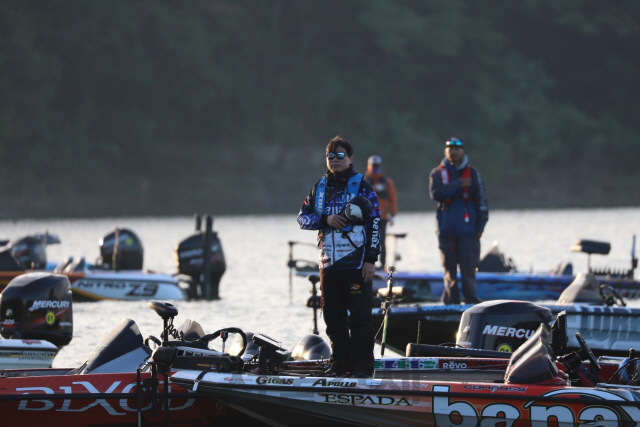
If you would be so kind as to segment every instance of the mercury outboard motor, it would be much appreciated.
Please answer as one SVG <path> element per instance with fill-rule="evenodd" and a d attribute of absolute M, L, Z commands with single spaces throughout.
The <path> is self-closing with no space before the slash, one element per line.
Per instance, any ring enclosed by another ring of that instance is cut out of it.
<path fill-rule="evenodd" d="M 123 270 L 141 270 L 143 267 L 143 247 L 140 239 L 134 232 L 126 228 L 117 228 L 99 240 L 100 257 L 97 263 L 108 269 L 116 271 Z"/>
<path fill-rule="evenodd" d="M 67 276 L 49 273 L 34 272 L 21 275 L 13 279 L 0 295 L 0 334 L 5 338 L 39 339 L 48 341 L 59 347 L 66 345 L 71 341 L 73 333 L 72 298 L 71 286 Z"/>
<path fill-rule="evenodd" d="M 478 304 L 466 310 L 462 315 L 457 336 L 457 345 L 466 348 L 500 351 L 511 353 L 526 341 L 537 330 L 541 323 L 548 325 L 552 324 L 553 318 L 550 309 L 528 302 L 504 300 L 493 300 Z"/>
<path fill-rule="evenodd" d="M 197 219 L 196 226 L 196 232 L 175 245 L 174 250 L 174 260 L 179 273 L 191 277 L 189 295 L 194 298 L 204 297 L 206 292 L 202 289 L 198 289 L 198 285 L 202 283 L 207 265 L 205 263 L 205 232 L 201 231 L 199 219 Z M 211 220 L 207 217 L 208 240 L 208 244 L 210 255 L 208 259 L 210 296 L 213 299 L 219 299 L 219 283 L 226 269 L 226 264 L 223 250 L 220 239 L 215 231 L 211 230 Z"/>

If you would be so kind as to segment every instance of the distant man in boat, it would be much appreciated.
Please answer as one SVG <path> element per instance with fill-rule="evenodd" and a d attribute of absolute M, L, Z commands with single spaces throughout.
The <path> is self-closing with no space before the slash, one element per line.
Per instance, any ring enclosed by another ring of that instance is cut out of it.
<path fill-rule="evenodd" d="M 384 174 L 381 167 L 382 161 L 381 157 L 377 155 L 373 155 L 368 158 L 367 170 L 365 180 L 371 184 L 376 193 L 380 207 L 380 256 L 379 260 L 381 268 L 384 269 L 386 262 L 386 244 L 385 240 L 387 224 L 392 226 L 394 223 L 394 218 L 397 213 L 397 194 L 395 185 L 393 180 Z M 396 261 L 392 260 L 392 265 Z"/>
<path fill-rule="evenodd" d="M 326 148 L 326 160 L 327 172 L 315 183 L 304 201 L 297 218 L 300 228 L 306 230 L 318 230 L 319 262 L 320 269 L 323 315 L 332 350 L 331 367 L 324 375 L 339 376 L 371 377 L 374 365 L 374 333 L 371 320 L 372 310 L 372 281 L 380 248 L 380 213 L 377 196 L 370 184 L 365 181 L 363 175 L 355 171 L 353 165 L 354 157 L 352 144 L 339 135 L 330 140 Z"/>
<path fill-rule="evenodd" d="M 469 159 L 465 152 L 464 144 L 459 138 L 452 138 L 445 143 L 444 157 L 439 166 L 433 169 L 430 174 L 429 185 L 430 197 L 438 202 L 436 215 L 439 246 L 444 273 L 444 290 L 440 300 L 445 304 L 457 304 L 461 302 L 459 289 L 457 283 L 457 272 L 459 264 L 464 303 L 473 304 L 480 302 L 476 295 L 476 272 L 480 256 L 480 240 L 488 220 L 489 210 L 484 184 L 478 171 L 470 165 Z"/>

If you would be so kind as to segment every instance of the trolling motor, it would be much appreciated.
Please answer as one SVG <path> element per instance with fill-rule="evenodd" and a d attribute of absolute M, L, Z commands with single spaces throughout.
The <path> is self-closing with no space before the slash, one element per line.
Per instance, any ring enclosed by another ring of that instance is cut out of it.
<path fill-rule="evenodd" d="M 316 286 L 320 279 L 319 275 L 315 274 L 307 276 L 312 285 L 312 296 L 309 297 L 307 301 L 306 306 L 313 309 L 313 334 L 319 335 L 319 332 L 317 322 L 317 310 L 322 308 L 322 298 L 318 295 Z"/>
<path fill-rule="evenodd" d="M 151 368 L 151 391 L 152 413 L 157 416 L 157 399 L 158 373 L 162 373 L 164 377 L 163 407 L 164 423 L 165 427 L 169 425 L 169 387 L 168 380 L 172 365 L 176 357 L 177 351 L 177 347 L 168 347 L 168 337 L 173 327 L 173 319 L 178 313 L 178 308 L 168 302 L 150 301 L 148 306 L 159 315 L 163 320 L 162 345 L 155 348 L 149 360 Z M 138 390 L 138 424 L 140 425 L 141 406 L 142 396 L 142 389 L 140 381 L 140 374 L 141 370 L 139 366 L 137 370 Z"/>

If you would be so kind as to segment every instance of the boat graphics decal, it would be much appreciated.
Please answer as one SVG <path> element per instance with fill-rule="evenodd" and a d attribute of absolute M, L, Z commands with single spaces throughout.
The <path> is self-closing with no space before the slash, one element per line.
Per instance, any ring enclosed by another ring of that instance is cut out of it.
<path fill-rule="evenodd" d="M 90 291 L 103 290 L 109 290 L 126 291 L 126 296 L 150 297 L 154 296 L 157 292 L 159 285 L 156 283 L 109 280 L 104 280 L 80 279 L 74 283 L 74 288 Z"/>
<path fill-rule="evenodd" d="M 640 394 L 630 390 L 600 388 L 596 389 L 533 385 L 473 383 L 450 384 L 415 381 L 308 378 L 294 378 L 292 386 L 268 385 L 257 387 L 245 384 L 239 388 L 231 388 L 237 393 L 257 393 L 275 398 L 272 403 L 282 400 L 313 402 L 321 406 L 312 410 L 307 407 L 313 413 L 326 413 L 325 405 L 353 406 L 405 411 L 420 415 L 425 422 L 431 417 L 434 426 L 444 427 L 535 426 L 555 425 L 560 427 L 582 425 L 640 427 L 640 402 Z M 204 380 L 221 396 L 225 396 L 228 389 L 217 389 L 215 383 L 223 378 L 230 379 L 236 375 L 212 374 L 205 375 Z M 243 375 L 243 381 L 251 378 Z M 355 382 L 352 387 L 346 383 Z"/>
<path fill-rule="evenodd" d="M 102 392 L 89 381 L 74 381 L 70 385 L 58 386 L 63 395 L 69 395 L 81 393 L 90 395 L 99 394 L 100 398 L 82 397 L 61 398 L 60 393 L 49 387 L 38 386 L 28 387 L 19 387 L 15 389 L 16 393 L 32 396 L 19 401 L 18 410 L 23 411 L 82 412 L 87 411 L 95 407 L 102 407 L 107 414 L 114 416 L 137 411 L 135 392 L 136 382 L 126 384 L 121 386 L 122 381 L 114 381 Z M 194 405 L 195 397 L 176 399 L 172 397 L 169 401 L 169 410 L 174 411 L 184 410 Z M 133 393 L 130 398 L 110 398 L 108 394 L 124 394 Z M 148 411 L 152 409 L 152 403 L 146 399 L 147 404 L 142 407 L 142 411 Z M 47 399 L 46 395 L 50 395 L 53 399 Z M 171 385 L 168 390 L 171 394 Z"/>
<path fill-rule="evenodd" d="M 464 389 L 467 390 L 480 390 L 494 392 L 500 391 L 498 392 L 519 393 L 524 393 L 527 391 L 527 387 L 503 385 L 498 385 L 476 384 L 465 384 Z"/>
<path fill-rule="evenodd" d="M 509 403 L 490 403 L 483 406 L 463 400 L 453 400 L 449 395 L 452 387 L 446 386 L 434 386 L 433 391 L 443 395 L 433 397 L 433 414 L 438 426 L 451 426 L 452 415 L 458 418 L 457 426 L 471 426 L 482 425 L 497 425 L 493 423 L 504 423 L 508 426 L 521 419 L 530 420 L 531 424 L 569 426 L 577 425 L 576 420 L 581 423 L 588 423 L 601 426 L 608 425 L 619 425 L 622 420 L 626 426 L 632 420 L 640 420 L 640 408 L 634 406 L 616 405 L 617 411 L 611 408 L 610 401 L 625 401 L 620 395 L 600 390 L 555 390 L 538 396 L 521 406 Z M 603 405 L 571 405 L 563 403 L 549 402 L 543 398 L 552 396 L 557 397 L 563 396 L 570 397 L 578 403 L 577 397 L 593 398 L 602 399 Z M 640 424 L 634 421 L 636 427 Z"/>
<path fill-rule="evenodd" d="M 321 378 L 312 384 L 313 387 L 319 386 L 328 387 L 355 387 L 358 385 L 357 381 L 341 380 L 336 380 L 324 378 Z"/>
<path fill-rule="evenodd" d="M 294 381 L 293 378 L 286 378 L 266 376 L 259 376 L 256 380 L 257 385 L 258 384 L 269 384 L 288 385 L 292 385 Z"/>
<path fill-rule="evenodd" d="M 357 394 L 316 393 L 316 402 L 338 404 L 347 404 L 353 406 L 413 406 L 406 397 L 377 395 Z"/>
<path fill-rule="evenodd" d="M 389 369 L 398 369 L 421 370 L 432 370 L 439 369 L 439 359 L 433 358 L 392 358 L 388 359 L 376 359 L 374 362 L 374 370 Z"/>
<path fill-rule="evenodd" d="M 0 359 L 7 358 L 11 359 L 37 361 L 42 361 L 50 363 L 55 357 L 58 351 L 42 351 L 36 350 L 32 351 L 19 349 L 12 349 L 8 350 L 0 350 Z"/>

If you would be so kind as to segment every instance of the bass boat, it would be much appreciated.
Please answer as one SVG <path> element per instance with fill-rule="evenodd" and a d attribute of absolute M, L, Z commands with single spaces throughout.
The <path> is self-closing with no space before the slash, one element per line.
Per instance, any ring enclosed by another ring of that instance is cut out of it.
<path fill-rule="evenodd" d="M 160 426 L 176 425 L 187 426 L 247 425 L 243 415 L 233 411 L 220 402 L 201 397 L 181 386 L 167 383 L 169 376 L 183 368 L 230 370 L 240 369 L 246 341 L 245 333 L 236 328 L 227 328 L 205 336 L 199 324 L 187 320 L 177 327 L 172 324 L 178 309 L 170 303 L 153 301 L 148 304 L 163 319 L 164 325 L 160 338 L 148 335 L 144 340 L 137 325 L 132 319 L 122 319 L 109 334 L 90 353 L 84 364 L 75 368 L 0 370 L 0 404 L 3 426 L 42 425 L 44 420 L 48 426 Z M 229 334 L 240 334 L 237 355 L 231 355 L 207 348 L 209 342 L 222 336 L 224 341 Z"/>
<path fill-rule="evenodd" d="M 443 305 L 408 303 L 388 304 L 373 309 L 373 325 L 381 325 L 386 313 L 388 333 L 387 344 L 392 350 L 404 354 L 407 343 L 431 345 L 450 345 L 511 352 L 524 342 L 542 320 L 549 324 L 561 312 L 566 313 L 570 349 L 579 349 L 579 344 L 574 336 L 577 331 L 589 342 L 591 348 L 596 355 L 624 355 L 640 341 L 640 307 L 627 307 L 624 300 L 615 289 L 599 283 L 595 275 L 580 273 L 555 304 L 537 304 L 525 301 L 503 300 L 491 300 L 475 305 Z"/>
<path fill-rule="evenodd" d="M 497 298 L 530 301 L 557 300 L 567 287 L 577 278 L 570 263 L 561 263 L 549 272 L 518 272 L 512 259 L 501 254 L 495 244 L 482 258 L 476 274 L 476 294 L 479 299 L 485 301 Z M 631 255 L 631 268 L 592 268 L 590 258 L 592 254 L 607 255 L 611 248 L 610 243 L 590 240 L 576 240 L 570 248 L 573 252 L 579 252 L 588 254 L 587 271 L 595 276 L 599 282 L 613 289 L 625 299 L 640 299 L 640 281 L 634 276 L 638 261 L 635 255 L 635 236 L 634 234 Z M 444 289 L 443 271 L 431 272 L 397 272 L 396 277 L 396 285 L 403 290 L 403 295 L 406 302 L 439 302 Z M 378 275 L 374 282 L 374 288 L 383 288 L 383 276 Z"/>
<path fill-rule="evenodd" d="M 637 375 L 640 362 L 631 350 L 628 358 L 596 359 L 583 338 L 577 334 L 582 349 L 559 356 L 556 352 L 563 341 L 562 325 L 551 329 L 542 322 L 535 333 L 507 359 L 489 357 L 412 357 L 377 360 L 373 378 L 324 377 L 321 362 L 280 362 L 282 349 L 269 339 L 258 338 L 262 360 L 271 362 L 256 365 L 249 362 L 237 371 L 221 372 L 215 369 L 184 369 L 171 376 L 170 381 L 212 401 L 223 402 L 241 413 L 272 426 L 409 426 L 494 426 L 557 425 L 561 426 L 594 425 L 636 426 L 640 415 L 640 402 Z"/>

